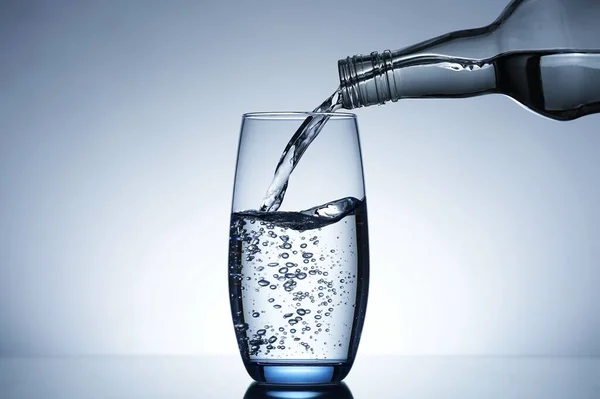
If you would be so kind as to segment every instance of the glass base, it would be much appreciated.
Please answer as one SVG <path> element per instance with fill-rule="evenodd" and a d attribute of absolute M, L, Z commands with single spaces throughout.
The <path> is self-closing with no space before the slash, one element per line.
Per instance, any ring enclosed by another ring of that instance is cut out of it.
<path fill-rule="evenodd" d="M 274 363 L 270 362 L 250 362 L 245 364 L 246 369 L 250 376 L 257 382 L 267 384 L 290 385 L 307 385 L 336 384 L 343 380 L 348 374 L 351 368 L 351 364 L 347 362 L 316 362 L 312 363 L 304 362 L 300 363 L 296 362 L 291 362 L 287 363 L 281 362 Z"/>

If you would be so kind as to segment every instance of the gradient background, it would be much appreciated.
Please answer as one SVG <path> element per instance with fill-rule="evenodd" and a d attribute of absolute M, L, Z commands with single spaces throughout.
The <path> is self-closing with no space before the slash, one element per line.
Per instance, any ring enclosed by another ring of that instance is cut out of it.
<path fill-rule="evenodd" d="M 228 222 L 241 113 L 252 111 L 312 109 L 337 87 L 337 60 L 352 54 L 400 48 L 449 31 L 484 25 L 495 19 L 507 3 L 503 0 L 353 1 L 240 1 L 0 1 L 0 355 L 237 353 L 228 304 L 226 269 Z M 500 355 L 600 355 L 600 209 L 599 114 L 564 124 L 536 117 L 502 96 L 460 100 L 417 100 L 358 110 L 370 219 L 372 281 L 370 299 L 360 353 Z"/>

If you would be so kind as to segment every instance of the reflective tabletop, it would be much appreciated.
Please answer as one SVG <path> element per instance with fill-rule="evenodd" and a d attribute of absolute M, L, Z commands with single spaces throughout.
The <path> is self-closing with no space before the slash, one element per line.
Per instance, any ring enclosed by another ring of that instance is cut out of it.
<path fill-rule="evenodd" d="M 253 384 L 243 368 L 240 358 L 233 356 L 127 356 L 12 358 L 0 358 L 0 397 L 4 399 L 23 398 L 238 398 L 352 398 L 361 399 L 380 398 L 429 398 L 492 399 L 496 398 L 593 399 L 600 398 L 600 358 L 554 357 L 420 357 L 364 356 L 359 355 L 351 372 L 342 385 L 329 387 L 280 388 Z"/>

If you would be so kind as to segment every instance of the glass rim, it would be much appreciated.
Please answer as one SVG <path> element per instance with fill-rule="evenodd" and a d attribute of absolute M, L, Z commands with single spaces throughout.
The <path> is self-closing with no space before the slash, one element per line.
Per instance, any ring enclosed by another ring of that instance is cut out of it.
<path fill-rule="evenodd" d="M 270 120 L 303 120 L 310 116 L 326 116 L 332 119 L 356 119 L 356 115 L 348 112 L 322 112 L 300 111 L 276 111 L 272 112 L 251 112 L 243 114 L 243 119 Z"/>

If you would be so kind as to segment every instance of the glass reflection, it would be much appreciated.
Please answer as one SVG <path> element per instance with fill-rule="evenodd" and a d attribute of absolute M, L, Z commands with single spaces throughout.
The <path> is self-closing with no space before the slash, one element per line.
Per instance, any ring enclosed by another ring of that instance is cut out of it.
<path fill-rule="evenodd" d="M 346 384 L 342 382 L 340 384 L 315 386 L 289 386 L 265 385 L 254 382 L 248 388 L 243 399 L 353 399 L 352 393 Z"/>

